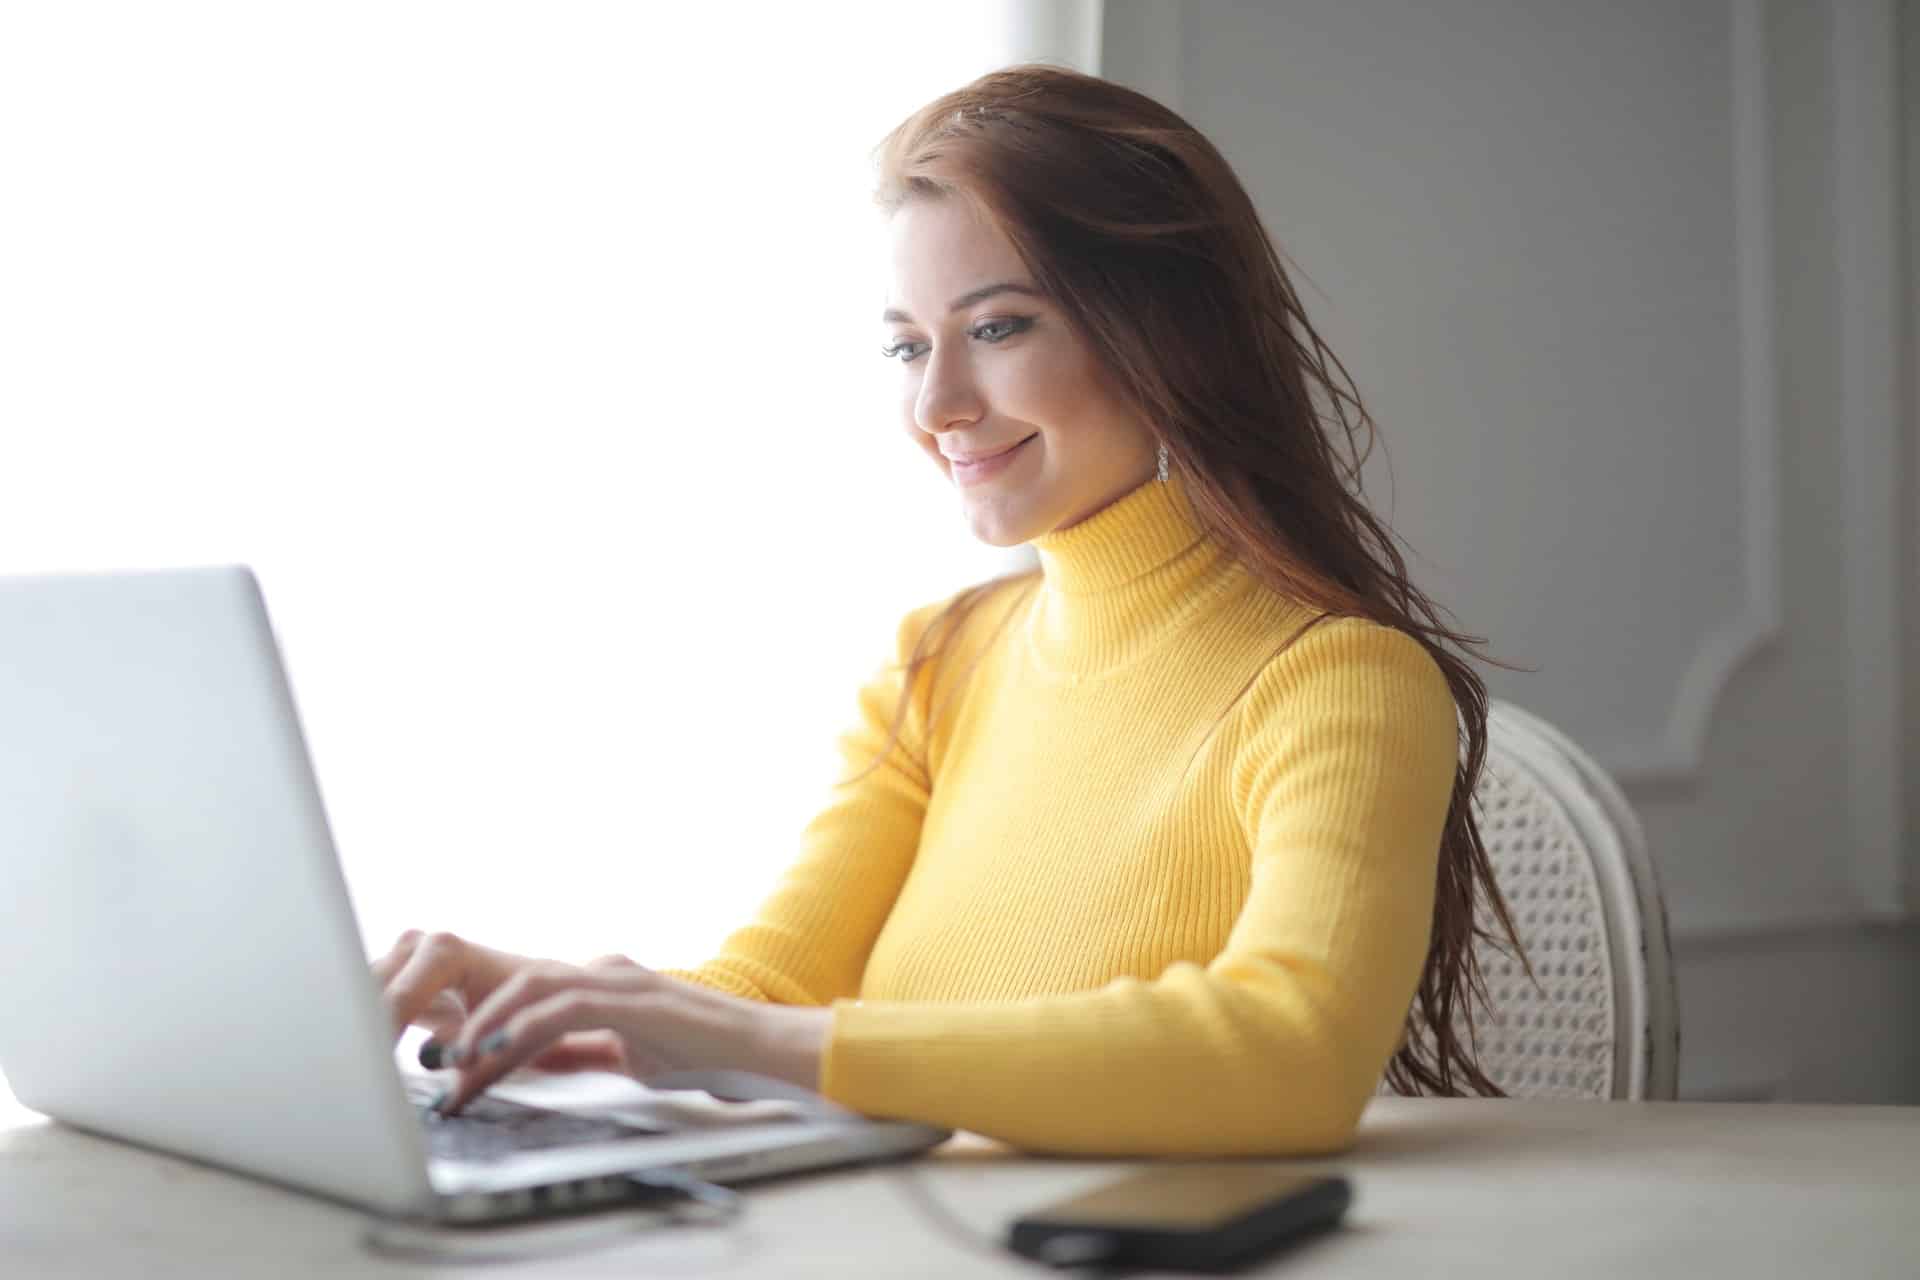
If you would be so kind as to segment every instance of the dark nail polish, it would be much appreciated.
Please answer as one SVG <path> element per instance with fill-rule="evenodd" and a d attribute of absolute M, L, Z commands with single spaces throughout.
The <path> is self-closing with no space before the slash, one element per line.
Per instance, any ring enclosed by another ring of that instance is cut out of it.
<path fill-rule="evenodd" d="M 430 1039 L 420 1046 L 418 1057 L 421 1066 L 430 1070 L 440 1069 L 443 1064 L 443 1055 L 445 1047 L 439 1041 Z"/>
<path fill-rule="evenodd" d="M 456 1067 L 466 1060 L 468 1055 L 459 1045 L 448 1046 L 440 1056 L 441 1066 L 446 1067 Z"/>
<path fill-rule="evenodd" d="M 496 1032 L 482 1040 L 476 1047 L 476 1054 L 481 1055 L 491 1054 L 505 1048 L 508 1043 L 508 1034 L 503 1030 Z"/>

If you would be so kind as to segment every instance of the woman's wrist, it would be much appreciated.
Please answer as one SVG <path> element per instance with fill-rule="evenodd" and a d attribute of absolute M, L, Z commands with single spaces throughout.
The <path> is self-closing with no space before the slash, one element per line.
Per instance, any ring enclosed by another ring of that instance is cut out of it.
<path fill-rule="evenodd" d="M 820 1091 L 824 1056 L 831 1023 L 831 1009 L 826 1007 L 759 1004 L 755 1006 L 756 1021 L 754 1057 L 756 1065 L 747 1066 L 749 1070 L 798 1085 L 816 1093 Z"/>
<path fill-rule="evenodd" d="M 677 978 L 669 978 L 680 1014 L 676 1019 L 689 1049 L 702 1044 L 693 1056 L 707 1060 L 700 1065 L 737 1069 L 786 1081 L 817 1092 L 831 1018 L 830 1008 L 782 1005 L 742 998 Z"/>

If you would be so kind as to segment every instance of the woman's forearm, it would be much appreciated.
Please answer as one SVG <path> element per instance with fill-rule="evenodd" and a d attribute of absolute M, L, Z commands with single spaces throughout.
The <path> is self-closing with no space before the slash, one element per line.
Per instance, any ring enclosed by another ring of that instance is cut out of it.
<path fill-rule="evenodd" d="M 698 1059 L 704 1064 L 738 1069 L 783 1080 L 816 1091 L 832 1011 L 823 1007 L 774 1004 L 735 996 L 697 984 L 662 976 L 662 1039 L 679 1045 L 683 1053 Z"/>

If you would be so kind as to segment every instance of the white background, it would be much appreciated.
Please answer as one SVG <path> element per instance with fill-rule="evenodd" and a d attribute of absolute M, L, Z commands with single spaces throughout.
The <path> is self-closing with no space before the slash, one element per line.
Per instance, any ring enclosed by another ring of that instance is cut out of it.
<path fill-rule="evenodd" d="M 377 952 L 403 927 L 450 928 L 499 946 L 574 959 L 617 948 L 651 964 L 696 963 L 749 914 L 790 857 L 835 768 L 829 748 L 908 608 L 1007 567 L 1006 555 L 972 539 L 948 484 L 907 439 L 878 321 L 885 285 L 884 223 L 870 202 L 870 147 L 911 108 L 1004 59 L 1009 6 L 551 5 L 68 6 L 10 10 L 0 28 L 0 573 L 245 561 L 259 572 L 290 669 L 363 933 Z"/>

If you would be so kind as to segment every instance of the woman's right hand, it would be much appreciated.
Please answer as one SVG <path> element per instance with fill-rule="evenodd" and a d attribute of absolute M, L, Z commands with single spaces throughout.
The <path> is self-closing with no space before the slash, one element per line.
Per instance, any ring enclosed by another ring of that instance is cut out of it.
<path fill-rule="evenodd" d="M 451 1043 L 470 1012 L 515 973 L 528 969 L 576 969 L 581 968 L 486 947 L 446 932 L 409 930 L 402 933 L 387 954 L 370 963 L 374 978 L 381 985 L 396 1041 L 410 1024 L 425 1027 L 434 1041 Z M 527 1065 L 555 1071 L 594 1069 L 626 1071 L 626 1063 L 620 1040 L 609 1032 L 570 1033 Z M 624 956 L 612 955 L 592 960 L 586 968 L 634 964 Z"/>

